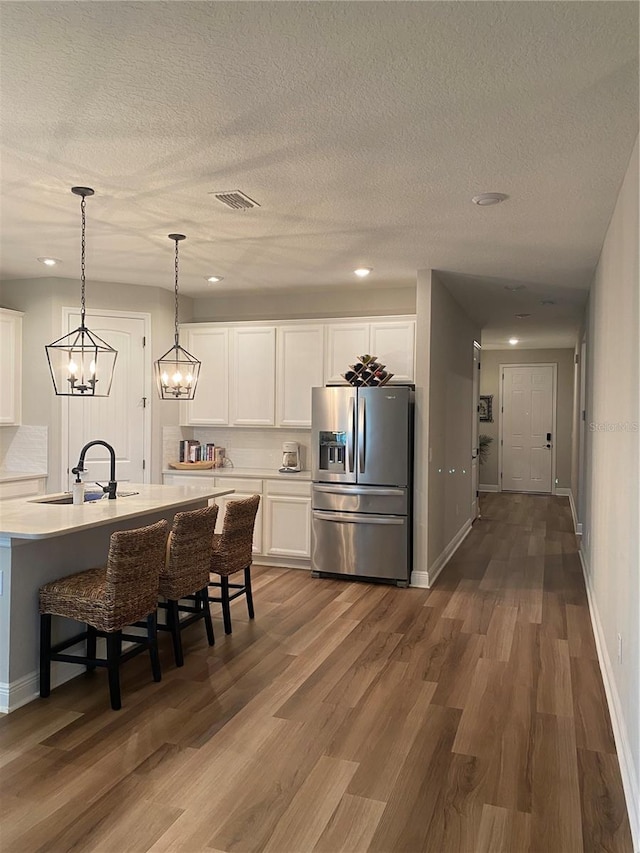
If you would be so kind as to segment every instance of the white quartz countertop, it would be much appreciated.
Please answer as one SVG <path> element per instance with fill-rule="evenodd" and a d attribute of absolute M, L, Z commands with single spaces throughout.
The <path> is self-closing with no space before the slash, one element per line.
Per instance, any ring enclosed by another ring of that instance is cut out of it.
<path fill-rule="evenodd" d="M 311 481 L 311 472 L 307 470 L 289 473 L 280 473 L 277 469 L 245 468 L 224 467 L 223 468 L 200 469 L 196 470 L 167 468 L 161 472 L 165 475 L 186 475 L 196 477 L 209 477 L 222 478 L 227 477 L 294 480 Z"/>
<path fill-rule="evenodd" d="M 0 501 L 0 538 L 31 539 L 41 539 L 59 536 L 100 525 L 110 524 L 117 520 L 150 514 L 187 505 L 195 501 L 218 497 L 235 491 L 222 487 L 214 488 L 203 484 L 190 486 L 168 486 L 149 484 L 121 483 L 118 491 L 138 493 L 113 500 L 105 499 L 76 506 L 71 504 L 48 504 L 40 502 L 44 496 L 13 499 Z"/>

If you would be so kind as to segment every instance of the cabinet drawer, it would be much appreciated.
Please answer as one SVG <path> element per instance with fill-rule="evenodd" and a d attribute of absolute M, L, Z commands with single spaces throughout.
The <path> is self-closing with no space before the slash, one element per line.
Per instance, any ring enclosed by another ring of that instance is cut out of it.
<path fill-rule="evenodd" d="M 268 495 L 281 495 L 311 497 L 311 482 L 284 480 L 270 480 L 265 482 L 265 493 Z"/>
<path fill-rule="evenodd" d="M 216 487 L 233 489 L 237 492 L 250 495 L 262 493 L 262 480 L 258 479 L 222 477 L 218 477 L 215 481 Z M 234 496 L 229 496 L 232 500 Z"/>

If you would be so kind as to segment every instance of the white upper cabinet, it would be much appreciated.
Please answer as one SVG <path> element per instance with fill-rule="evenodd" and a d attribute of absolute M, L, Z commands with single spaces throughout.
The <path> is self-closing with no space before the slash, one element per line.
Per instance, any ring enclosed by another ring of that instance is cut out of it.
<path fill-rule="evenodd" d="M 201 362 L 201 367 L 194 400 L 181 404 L 181 423 L 192 425 L 229 425 L 229 332 L 227 328 L 206 326 L 201 329 L 189 328 L 183 332 L 185 348 Z"/>
<path fill-rule="evenodd" d="M 231 424 L 243 426 L 267 426 L 275 424 L 275 374 L 276 330 L 274 326 L 253 326 L 251 327 L 232 327 L 230 331 L 231 375 L 230 399 L 231 405 Z"/>
<path fill-rule="evenodd" d="M 326 325 L 325 376 L 325 384 L 334 383 L 345 383 L 343 375 L 359 356 L 369 352 L 369 324 L 360 322 Z"/>
<path fill-rule="evenodd" d="M 326 326 L 325 383 L 346 383 L 342 376 L 360 355 L 371 354 L 392 373 L 394 382 L 413 382 L 415 373 L 414 369 L 415 349 L 415 320 L 402 318 L 393 321 L 384 320 L 361 323 L 337 323 Z"/>
<path fill-rule="evenodd" d="M 323 375 L 324 325 L 292 325 L 278 327 L 277 360 L 277 405 L 278 425 L 299 428 L 311 427 L 311 387 L 323 386 Z"/>
<path fill-rule="evenodd" d="M 19 425 L 21 421 L 22 363 L 22 313 L 7 309 L 0 309 L 0 425 Z"/>
<path fill-rule="evenodd" d="M 413 382 L 415 373 L 414 369 L 415 347 L 415 320 L 401 320 L 399 321 L 372 322 L 370 328 L 370 353 L 376 356 L 377 361 L 385 365 L 388 372 L 393 373 L 392 382 Z"/>

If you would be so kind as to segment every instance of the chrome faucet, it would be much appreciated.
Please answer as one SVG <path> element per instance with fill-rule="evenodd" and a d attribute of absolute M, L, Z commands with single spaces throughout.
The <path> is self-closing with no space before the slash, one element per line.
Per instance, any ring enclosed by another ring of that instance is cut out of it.
<path fill-rule="evenodd" d="M 108 494 L 108 499 L 116 499 L 117 495 L 116 493 L 117 485 L 115 478 L 115 464 L 116 460 L 114 448 L 109 444 L 102 440 L 95 440 L 88 443 L 82 448 L 77 466 L 72 468 L 72 472 L 77 478 L 76 482 L 80 482 L 80 473 L 85 471 L 84 463 L 87 450 L 93 446 L 98 445 L 104 446 L 108 451 L 110 455 L 110 478 L 108 486 L 102 486 L 103 491 Z"/>

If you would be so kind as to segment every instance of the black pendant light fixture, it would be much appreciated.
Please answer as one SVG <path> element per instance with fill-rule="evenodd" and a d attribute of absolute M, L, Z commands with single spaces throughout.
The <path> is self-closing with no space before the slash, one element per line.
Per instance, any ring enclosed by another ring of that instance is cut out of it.
<path fill-rule="evenodd" d="M 97 335 L 89 330 L 85 324 L 85 257 L 86 197 L 94 195 L 94 190 L 87 187 L 72 187 L 71 192 L 81 197 L 82 230 L 81 235 L 81 322 L 78 328 L 45 347 L 56 396 L 108 397 L 111 389 L 117 355 L 117 351 Z"/>
<path fill-rule="evenodd" d="M 186 239 L 185 235 L 179 234 L 168 234 L 169 239 L 175 241 L 175 308 L 174 345 L 159 359 L 155 363 L 155 370 L 158 392 L 161 399 L 178 400 L 194 400 L 201 362 L 179 345 L 178 308 L 179 242 Z"/>

